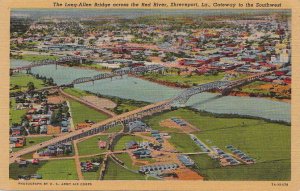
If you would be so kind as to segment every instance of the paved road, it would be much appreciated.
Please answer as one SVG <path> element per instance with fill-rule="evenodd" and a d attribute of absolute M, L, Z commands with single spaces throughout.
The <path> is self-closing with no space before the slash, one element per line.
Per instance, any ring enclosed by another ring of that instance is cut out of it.
<path fill-rule="evenodd" d="M 40 149 L 44 148 L 48 146 L 72 137 L 73 137 L 82 133 L 82 131 L 86 132 L 86 131 L 98 128 L 98 127 L 110 124 L 124 119 L 139 113 L 165 104 L 170 102 L 170 100 L 165 100 L 160 102 L 148 105 L 144 107 L 136 109 L 137 110 L 130 111 L 114 117 L 110 118 L 98 123 L 96 123 L 90 127 L 83 130 L 77 130 L 58 137 L 52 139 L 33 146 L 29 147 L 26 148 L 10 154 L 10 158 L 9 162 L 10 164 L 14 162 L 21 156 L 28 153 L 34 152 Z M 156 111 L 151 112 L 144 115 L 151 115 L 155 112 L 158 112 Z"/>

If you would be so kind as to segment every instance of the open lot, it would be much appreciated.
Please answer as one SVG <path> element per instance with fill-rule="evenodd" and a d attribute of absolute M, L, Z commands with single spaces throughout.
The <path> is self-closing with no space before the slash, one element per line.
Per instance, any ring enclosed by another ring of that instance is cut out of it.
<path fill-rule="evenodd" d="M 22 60 L 31 61 L 39 61 L 48 59 L 50 60 L 54 60 L 58 58 L 58 56 L 50 55 L 46 55 L 30 54 L 23 54 L 22 56 Z"/>
<path fill-rule="evenodd" d="M 48 180 L 74 180 L 78 179 L 77 173 L 76 170 L 75 161 L 71 159 L 67 159 L 65 160 L 55 160 L 47 161 L 42 167 L 37 170 L 37 173 L 43 176 L 43 179 Z"/>
<path fill-rule="evenodd" d="M 18 148 L 13 148 L 12 151 L 15 152 L 22 149 L 35 145 L 48 140 L 52 139 L 54 137 L 48 136 L 40 136 L 42 137 L 38 136 L 40 137 L 26 137 L 26 145 L 24 147 Z"/>
<path fill-rule="evenodd" d="M 105 141 L 107 141 L 108 137 L 107 135 L 98 135 L 100 136 L 95 136 L 85 140 L 78 143 L 77 143 L 79 155 L 81 156 L 85 155 L 89 155 L 102 153 L 107 151 L 107 149 L 101 149 L 98 147 L 98 143 L 100 140 Z"/>
<path fill-rule="evenodd" d="M 171 132 L 171 137 L 170 142 L 180 151 L 191 151 L 194 146 L 193 142 L 189 143 L 185 141 L 188 135 L 174 132 L 174 129 L 160 126 L 159 122 L 173 116 L 179 116 L 201 130 L 201 132 L 193 133 L 202 141 L 209 146 L 216 146 L 225 151 L 231 153 L 225 147 L 228 145 L 232 145 L 256 160 L 256 164 L 248 165 L 241 165 L 233 167 L 217 167 L 213 161 L 208 157 L 199 156 L 199 159 L 195 158 L 198 155 L 192 157 L 200 167 L 199 171 L 206 179 L 211 180 L 259 180 L 263 179 L 290 180 L 290 133 L 290 126 L 282 124 L 269 122 L 260 119 L 230 118 L 225 118 L 217 117 L 211 114 L 197 112 L 186 109 L 179 109 L 174 111 L 164 113 L 150 117 L 146 120 L 152 128 L 167 132 Z"/>
<path fill-rule="evenodd" d="M 37 79 L 33 76 L 28 74 L 20 73 L 16 73 L 10 77 L 10 92 L 25 91 L 27 90 L 27 84 L 32 81 L 36 89 L 38 89 L 44 87 L 44 82 L 42 80 L 38 79 Z"/>
<path fill-rule="evenodd" d="M 26 114 L 27 110 L 25 109 L 21 110 L 17 110 L 16 107 L 16 103 L 14 98 L 10 99 L 11 106 L 10 107 L 10 117 L 9 122 L 11 126 L 12 124 L 16 123 L 20 124 L 21 122 L 21 117 Z"/>
<path fill-rule="evenodd" d="M 153 80 L 157 80 L 165 82 L 178 83 L 178 84 L 183 85 L 191 86 L 195 84 L 202 84 L 218 80 L 220 80 L 224 77 L 225 73 L 223 72 L 221 72 L 216 75 L 185 75 L 171 74 L 169 73 L 165 75 L 155 74 L 147 74 L 144 76 L 146 79 Z"/>
<path fill-rule="evenodd" d="M 141 174 L 132 172 L 118 165 L 113 161 L 110 159 L 109 158 L 107 170 L 104 177 L 104 180 L 147 180 L 147 177 Z M 151 179 L 153 179 L 152 177 Z"/>
<path fill-rule="evenodd" d="M 17 163 L 14 163 L 10 165 L 10 178 L 15 179 L 17 179 L 18 175 L 26 175 L 37 174 L 42 175 L 43 179 L 46 180 L 74 180 L 78 179 L 76 171 L 75 162 L 74 160 L 68 160 L 70 159 L 66 160 L 57 160 L 45 161 L 41 161 L 39 165 L 28 165 L 28 167 L 24 168 L 19 168 Z"/>
<path fill-rule="evenodd" d="M 85 96 L 92 95 L 90 94 L 85 91 L 73 88 L 65 88 L 63 91 L 67 93 L 76 97 L 80 97 L 79 98 L 83 96 Z"/>
<path fill-rule="evenodd" d="M 95 110 L 84 105 L 78 102 L 73 100 L 69 100 L 69 104 L 70 103 L 73 120 L 75 126 L 79 123 L 83 122 L 86 120 L 90 120 L 95 122 L 99 122 L 108 118 L 108 116 Z"/>
<path fill-rule="evenodd" d="M 193 141 L 188 134 L 180 133 L 170 133 L 171 137 L 169 140 L 169 141 L 176 149 L 178 151 L 186 153 L 193 152 L 200 152 L 202 151 Z"/>
<path fill-rule="evenodd" d="M 98 96 L 91 95 L 89 96 L 83 96 L 82 99 L 91 103 L 96 106 L 100 108 L 112 109 L 116 107 L 117 105 L 115 103 L 108 99 L 102 98 L 96 97 Z"/>
<path fill-rule="evenodd" d="M 115 155 L 115 156 L 123 162 L 124 162 L 124 165 L 128 167 L 130 169 L 134 170 L 138 170 L 139 168 L 138 166 L 134 165 L 132 160 L 128 153 L 123 153 Z"/>

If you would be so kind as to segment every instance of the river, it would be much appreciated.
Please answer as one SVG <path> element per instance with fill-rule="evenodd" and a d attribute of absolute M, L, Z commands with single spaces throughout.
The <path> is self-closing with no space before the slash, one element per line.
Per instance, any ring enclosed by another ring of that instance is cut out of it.
<path fill-rule="evenodd" d="M 190 98 L 186 105 L 199 110 L 202 110 L 214 113 L 235 114 L 259 117 L 272 120 L 276 120 L 288 122 L 291 122 L 291 104 L 283 102 L 271 100 L 263 98 L 244 97 L 232 96 L 222 96 L 219 94 L 207 92 L 195 95 Z M 169 87 L 133 77 L 124 76 L 123 78 L 117 77 L 117 78 L 95 81 L 94 86 L 91 82 L 82 84 L 75 85 L 75 88 L 105 95 L 116 96 L 122 98 L 151 102 L 161 101 L 175 96 L 183 90 L 177 88 Z M 81 77 L 91 76 L 101 73 L 93 70 L 60 66 L 56 69 L 54 65 L 49 65 L 47 66 L 43 66 L 32 68 L 32 73 L 53 78 L 55 83 L 59 85 L 72 82 L 75 79 Z M 11 63 L 12 67 L 28 64 L 28 62 L 21 60 L 13 60 L 12 58 Z"/>

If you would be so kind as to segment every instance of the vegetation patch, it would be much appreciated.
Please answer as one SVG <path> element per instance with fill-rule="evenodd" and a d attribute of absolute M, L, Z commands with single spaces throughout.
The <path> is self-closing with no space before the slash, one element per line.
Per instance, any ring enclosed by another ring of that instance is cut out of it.
<path fill-rule="evenodd" d="M 100 136 L 95 136 L 85 140 L 78 143 L 77 143 L 79 155 L 81 156 L 86 155 L 99 154 L 107 151 L 107 148 L 103 149 L 100 149 L 98 145 L 98 143 L 101 139 L 101 141 L 106 141 L 108 140 L 108 136 L 106 135 L 98 135 Z"/>
<path fill-rule="evenodd" d="M 75 126 L 79 123 L 86 122 L 84 121 L 89 120 L 95 122 L 99 122 L 104 120 L 108 118 L 108 116 L 104 114 L 86 106 L 78 102 L 73 100 L 69 100 L 72 115 L 74 124 Z"/>
<path fill-rule="evenodd" d="M 42 80 L 38 79 L 31 75 L 22 73 L 15 73 L 17 74 L 13 74 L 10 78 L 10 92 L 27 91 L 29 87 L 29 84 L 30 82 L 33 83 L 34 89 L 39 89 L 45 87 L 44 83 Z"/>
<path fill-rule="evenodd" d="M 124 168 L 120 166 L 110 159 L 108 161 L 108 165 L 104 178 L 104 180 L 147 180 L 147 176 L 145 176 L 139 173 L 135 173 Z M 151 179 L 153 179 L 152 177 Z"/>
<path fill-rule="evenodd" d="M 130 135 L 125 135 L 124 137 L 123 135 L 114 147 L 114 150 L 121 150 L 125 149 L 126 142 L 127 143 L 131 141 L 141 142 L 144 140 L 141 138 L 136 136 Z"/>
<path fill-rule="evenodd" d="M 15 152 L 19 150 L 21 150 L 28 147 L 38 144 L 42 142 L 47 141 L 53 138 L 54 137 L 48 136 L 42 136 L 40 137 L 26 137 L 26 145 L 22 147 L 18 148 L 13 148 L 12 151 Z"/>

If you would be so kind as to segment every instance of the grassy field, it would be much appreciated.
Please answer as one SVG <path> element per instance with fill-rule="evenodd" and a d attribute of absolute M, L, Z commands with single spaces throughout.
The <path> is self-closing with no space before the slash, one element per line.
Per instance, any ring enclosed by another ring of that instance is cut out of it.
<path fill-rule="evenodd" d="M 20 158 L 25 159 L 32 159 L 33 158 L 33 154 L 36 152 L 30 152 L 32 153 L 28 153 L 26 154 L 21 156 Z"/>
<path fill-rule="evenodd" d="M 95 110 L 84 105 L 80 103 L 73 100 L 69 100 L 69 104 L 70 103 L 73 120 L 75 126 L 79 123 L 83 122 L 86 120 L 90 120 L 96 122 L 102 121 L 108 118 L 108 116 Z"/>
<path fill-rule="evenodd" d="M 109 158 L 108 163 L 108 167 L 104 177 L 104 180 L 146 180 L 147 178 L 147 177 L 141 174 L 132 172 L 126 169 L 121 167 L 111 160 Z"/>
<path fill-rule="evenodd" d="M 121 138 L 114 147 L 114 150 L 123 150 L 125 147 L 126 143 L 131 142 L 129 141 L 134 141 L 138 142 L 143 141 L 142 138 L 135 136 L 126 135 L 126 136 L 121 137 Z"/>
<path fill-rule="evenodd" d="M 19 169 L 18 164 L 14 163 L 10 165 L 10 178 L 15 179 L 17 179 L 18 174 L 19 175 L 26 175 L 37 174 L 42 175 L 43 179 L 46 180 L 77 180 L 78 178 L 75 165 L 75 161 L 73 160 L 52 160 L 50 161 L 43 161 L 38 165 L 30 165 L 26 168 L 20 168 Z"/>
<path fill-rule="evenodd" d="M 81 64 L 81 66 L 90 68 L 91 69 L 95 69 L 109 72 L 113 70 L 107 67 L 103 66 L 102 66 L 98 64 Z"/>
<path fill-rule="evenodd" d="M 251 83 L 246 85 L 241 88 L 241 92 L 250 93 L 258 93 L 268 96 L 270 95 L 270 90 L 266 89 L 263 89 L 259 87 L 262 85 L 273 84 L 270 82 L 254 81 L 255 82 L 251 82 Z"/>
<path fill-rule="evenodd" d="M 135 165 L 133 165 L 132 160 L 128 153 L 122 153 L 120 154 L 116 154 L 116 157 L 119 159 L 124 162 L 125 166 L 126 166 L 130 169 L 135 170 L 139 170 L 139 167 Z"/>
<path fill-rule="evenodd" d="M 220 166 L 218 161 L 216 160 L 211 159 L 208 155 L 200 154 L 202 155 L 189 155 L 190 158 L 195 162 L 198 169 L 200 169 L 200 172 L 204 171 L 202 170 L 217 168 Z"/>
<path fill-rule="evenodd" d="M 220 80 L 224 77 L 225 73 L 223 72 L 221 72 L 216 75 L 189 75 L 183 76 L 185 75 L 169 74 L 164 75 L 158 74 L 152 74 L 148 73 L 143 76 L 147 79 L 152 80 L 150 79 L 156 80 L 174 83 L 191 86 L 195 84 L 202 84 L 214 81 Z"/>
<path fill-rule="evenodd" d="M 52 139 L 54 137 L 48 136 L 45 136 L 41 137 L 26 137 L 26 145 L 24 147 L 20 148 L 13 148 L 13 152 L 15 152 L 22 149 L 35 145 L 48 140 Z"/>
<path fill-rule="evenodd" d="M 11 100 L 10 98 L 11 105 L 9 113 L 10 111 L 10 117 L 9 122 L 10 126 L 15 123 L 16 123 L 20 124 L 21 122 L 21 117 L 26 114 L 27 110 L 26 109 L 22 110 L 16 110 L 16 103 L 14 98 L 12 98 Z"/>
<path fill-rule="evenodd" d="M 107 151 L 107 149 L 99 149 L 98 144 L 99 141 L 101 140 L 105 141 L 109 138 L 108 137 L 107 135 L 98 135 L 100 136 L 95 136 L 83 141 L 78 143 L 77 145 L 78 147 L 78 151 L 80 156 L 86 155 L 97 154 L 102 153 Z"/>
<path fill-rule="evenodd" d="M 15 73 L 17 74 L 13 74 L 10 78 L 10 92 L 25 91 L 27 90 L 27 84 L 32 81 L 36 89 L 40 89 L 40 88 L 44 87 L 44 84 L 42 80 L 38 79 L 37 79 L 33 76 L 28 74 L 20 73 Z"/>
<path fill-rule="evenodd" d="M 286 159 L 271 161 L 263 162 L 259 162 L 255 164 L 249 165 L 241 165 L 233 167 L 219 167 L 218 162 L 211 159 L 207 156 L 203 155 L 199 156 L 200 155 L 191 155 L 190 157 L 194 160 L 197 165 L 196 169 L 200 174 L 204 176 L 206 180 L 289 180 L 291 171 L 290 164 L 290 160 Z"/>
<path fill-rule="evenodd" d="M 42 175 L 44 180 L 77 180 L 78 178 L 76 170 L 75 161 L 71 159 L 67 159 L 69 160 L 53 160 L 49 161 L 39 169 L 38 168 L 37 173 Z"/>
<path fill-rule="evenodd" d="M 85 96 L 92 95 L 90 94 L 85 91 L 73 88 L 67 88 L 63 90 L 65 92 L 76 97 L 80 97 L 79 98 L 83 96 Z"/>
<path fill-rule="evenodd" d="M 18 179 L 18 175 L 29 175 L 36 174 L 36 172 L 46 164 L 46 161 L 41 161 L 39 165 L 34 165 L 28 164 L 30 165 L 26 168 L 19 168 L 18 163 L 13 163 L 9 165 L 9 178 L 17 180 Z"/>
<path fill-rule="evenodd" d="M 26 54 L 22 55 L 22 60 L 31 61 L 39 61 L 48 59 L 51 60 L 55 60 L 59 57 L 58 56 L 50 55 L 37 55 Z"/>
<path fill-rule="evenodd" d="M 96 172 L 82 172 L 84 179 L 85 180 L 98 180 L 100 175 L 100 172 L 101 164 L 99 168 Z M 80 162 L 92 161 L 91 160 L 92 158 L 80 158 Z M 98 159 L 100 156 L 97 156 Z"/>
<path fill-rule="evenodd" d="M 171 137 L 171 139 L 169 139 L 170 143 L 174 145 L 175 146 L 177 151 L 184 152 L 184 153 L 193 152 L 201 152 L 201 150 L 193 141 L 190 137 L 189 135 L 181 133 L 170 133 Z"/>
<path fill-rule="evenodd" d="M 172 117 L 181 117 L 202 131 L 194 133 L 202 141 L 209 146 L 216 146 L 228 152 L 229 152 L 225 147 L 228 145 L 232 145 L 241 150 L 256 160 L 258 164 L 250 165 L 242 165 L 234 167 L 218 168 L 214 167 L 210 167 L 206 169 L 200 169 L 201 174 L 205 176 L 207 180 L 258 180 L 262 179 L 271 180 L 289 180 L 290 176 L 290 134 L 290 126 L 276 123 L 269 122 L 259 119 L 231 118 L 219 118 L 212 115 L 193 111 L 184 108 L 177 110 L 150 117 L 146 121 L 153 129 L 157 129 L 163 131 L 170 132 L 170 128 L 162 127 L 159 124 L 160 121 Z M 171 141 L 179 151 L 193 150 L 193 145 L 189 140 L 188 142 L 184 141 L 188 137 L 177 133 L 171 133 L 172 136 Z M 210 158 L 203 158 L 199 164 L 211 164 L 212 162 Z M 265 170 L 273 166 L 276 165 L 276 167 L 268 170 Z"/>

